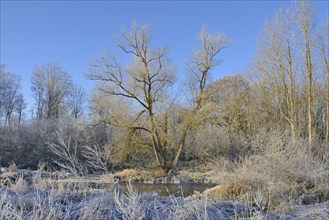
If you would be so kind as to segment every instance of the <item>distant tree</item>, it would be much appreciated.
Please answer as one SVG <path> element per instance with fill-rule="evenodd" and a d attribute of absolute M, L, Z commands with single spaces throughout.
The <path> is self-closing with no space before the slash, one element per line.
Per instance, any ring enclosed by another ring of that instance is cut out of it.
<path fill-rule="evenodd" d="M 0 117 L 4 117 L 4 125 L 11 125 L 14 115 L 16 112 L 18 114 L 19 122 L 20 123 L 22 116 L 22 111 L 24 110 L 25 106 L 23 95 L 20 92 L 20 77 L 15 74 L 9 72 L 5 72 L 4 67 L 4 65 L 1 65 L 0 72 Z"/>
<path fill-rule="evenodd" d="M 211 95 L 212 102 L 214 102 L 216 106 L 216 122 L 223 126 L 227 127 L 239 134 L 242 132 L 247 133 L 249 126 L 249 107 L 250 99 L 250 87 L 249 83 L 243 76 L 239 75 L 235 75 L 231 76 L 226 76 L 218 80 L 209 85 L 208 91 Z"/>
<path fill-rule="evenodd" d="M 57 63 L 48 63 L 43 66 L 38 66 L 34 68 L 32 76 L 32 86 L 31 88 L 36 100 L 37 116 L 39 119 L 44 118 L 51 119 L 55 119 L 59 118 L 60 110 L 63 106 L 65 100 L 69 95 L 72 88 L 71 78 L 67 72 L 62 69 Z"/>
<path fill-rule="evenodd" d="M 83 112 L 87 99 L 85 90 L 81 87 L 77 85 L 74 85 L 70 93 L 69 100 L 69 104 L 72 114 L 72 116 L 76 119 L 80 117 L 83 113 Z"/>
<path fill-rule="evenodd" d="M 17 111 L 18 117 L 18 125 L 21 125 L 23 115 L 23 111 L 26 107 L 26 104 L 24 98 L 22 94 L 21 94 L 17 97 L 16 101 L 15 110 Z"/>

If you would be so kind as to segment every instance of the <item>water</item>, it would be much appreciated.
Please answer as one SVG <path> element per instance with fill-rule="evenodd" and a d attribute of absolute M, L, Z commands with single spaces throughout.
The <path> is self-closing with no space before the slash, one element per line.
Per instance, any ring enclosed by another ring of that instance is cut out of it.
<path fill-rule="evenodd" d="M 186 184 L 185 184 L 163 183 L 132 183 L 132 188 L 140 193 L 147 192 L 156 192 L 158 195 L 163 196 L 181 196 L 186 197 L 194 194 L 195 191 L 202 192 L 214 186 L 214 184 L 195 183 L 191 184 L 192 183 Z M 126 192 L 127 190 L 127 184 L 123 183 L 119 183 L 118 185 L 124 189 Z M 107 184 L 102 186 L 100 187 L 102 188 L 111 188 L 113 184 Z"/>

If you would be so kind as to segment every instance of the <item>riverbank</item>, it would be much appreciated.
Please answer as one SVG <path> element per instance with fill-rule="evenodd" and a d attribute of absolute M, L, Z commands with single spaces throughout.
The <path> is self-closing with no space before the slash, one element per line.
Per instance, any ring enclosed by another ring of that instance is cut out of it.
<path fill-rule="evenodd" d="M 197 192 L 185 197 L 177 195 L 164 196 L 152 191 L 140 191 L 134 185 L 140 176 L 135 176 L 124 183 L 113 183 L 109 188 L 104 189 L 89 183 L 96 182 L 101 183 L 110 182 L 110 175 L 94 177 L 83 177 L 75 178 L 64 172 L 50 173 L 39 171 L 18 170 L 10 173 L 7 169 L 2 169 L 2 179 L 9 178 L 0 190 L 0 219 L 126 219 L 329 219 L 329 201 L 314 201 L 308 204 L 287 204 L 283 207 L 274 209 L 268 198 L 260 189 L 255 192 L 238 190 L 238 185 L 234 188 L 229 188 L 229 185 L 219 185 L 204 192 Z M 127 172 L 126 171 L 119 173 L 111 174 L 111 178 Z M 189 172 L 182 172 L 179 176 L 185 177 Z M 126 188 L 121 186 L 125 184 Z"/>
<path fill-rule="evenodd" d="M 290 207 L 284 212 L 269 212 L 253 205 L 253 202 L 247 203 L 243 203 L 231 200 L 224 200 L 218 197 L 197 193 L 189 197 L 161 196 L 153 192 L 138 193 L 132 186 L 128 186 L 128 191 L 124 192 L 120 187 L 115 185 L 110 189 L 93 189 L 84 184 L 78 183 L 64 187 L 61 185 L 44 188 L 36 183 L 29 186 L 22 181 L 18 181 L 15 185 L 0 189 L 0 219 L 174 219 L 224 219 L 290 219 L 328 219 L 329 215 L 328 211 L 329 207 L 328 203 Z"/>

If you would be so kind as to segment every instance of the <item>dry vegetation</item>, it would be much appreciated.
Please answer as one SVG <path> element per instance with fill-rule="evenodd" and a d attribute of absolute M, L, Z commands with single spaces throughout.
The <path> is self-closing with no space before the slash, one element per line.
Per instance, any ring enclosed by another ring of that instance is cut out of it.
<path fill-rule="evenodd" d="M 305 205 L 297 196 L 301 196 L 296 189 L 297 185 L 289 185 L 291 180 L 280 180 L 277 184 L 286 184 L 286 188 L 279 187 L 270 189 L 263 184 L 274 184 L 270 180 L 270 175 L 264 176 L 262 186 L 258 180 L 255 184 L 255 178 L 250 182 L 250 177 L 240 178 L 236 181 L 229 181 L 202 194 L 198 193 L 188 197 L 160 196 L 151 192 L 138 193 L 132 185 L 128 185 L 128 190 L 124 191 L 119 185 L 114 184 L 111 189 L 97 189 L 86 183 L 71 182 L 71 183 L 58 181 L 48 177 L 43 177 L 45 173 L 40 170 L 35 172 L 27 178 L 27 174 L 20 176 L 6 187 L 0 189 L 0 219 L 127 219 L 226 219 L 298 219 L 302 218 L 315 219 L 325 219 L 329 217 L 328 210 L 328 202 L 317 203 Z M 319 190 L 328 190 L 328 184 L 323 182 L 324 186 L 317 182 L 313 187 L 302 185 L 308 192 L 302 194 L 316 196 Z M 247 165 L 243 165 L 244 172 Z M 231 178 L 237 175 L 231 174 Z M 274 203 L 280 200 L 280 204 Z M 256 174 L 251 172 L 251 176 Z"/>
<path fill-rule="evenodd" d="M 218 186 L 205 192 L 210 195 L 222 196 L 223 198 L 234 197 L 242 201 L 248 200 L 250 196 L 256 193 L 261 195 L 265 208 L 271 210 L 284 210 L 285 207 L 289 207 L 293 205 L 307 205 L 329 201 L 329 174 L 328 145 L 310 147 L 306 141 L 293 141 L 287 134 L 273 133 L 266 134 L 263 140 L 258 140 L 253 147 L 258 148 L 256 153 L 247 157 L 236 163 L 232 164 L 226 168 L 221 166 L 218 171 L 221 174 L 212 180 L 220 184 Z M 260 141 L 262 145 L 258 145 Z"/>
<path fill-rule="evenodd" d="M 182 95 L 177 98 L 172 92 L 175 82 L 175 68 L 168 58 L 166 48 L 153 48 L 151 36 L 146 26 L 133 25 L 131 30 L 122 32 L 117 44 L 122 53 L 133 59 L 125 64 L 109 53 L 103 56 L 92 64 L 87 77 L 99 82 L 90 98 L 88 116 L 82 114 L 87 104 L 86 93 L 72 82 L 69 74 L 56 63 L 50 63 L 34 68 L 32 76 L 32 88 L 35 98 L 35 113 L 30 119 L 24 119 L 24 98 L 19 91 L 19 79 L 15 74 L 5 72 L 1 65 L 0 81 L 0 220 L 15 219 L 292 219 L 329 219 L 329 108 L 329 42 L 328 22 L 322 26 L 316 24 L 316 18 L 309 1 L 298 1 L 288 10 L 281 10 L 265 23 L 256 54 L 246 74 L 226 76 L 211 83 L 210 78 L 213 68 L 219 64 L 218 55 L 232 43 L 223 35 L 210 32 L 203 27 L 199 36 L 199 46 L 195 48 L 187 66 L 189 73 L 182 87 Z M 135 181 L 153 183 L 215 183 L 215 187 L 186 198 L 176 197 L 163 197 L 150 192 L 137 193 L 130 185 L 127 193 L 115 184 L 112 189 L 101 189 L 90 186 L 90 181 L 129 183 Z"/>
<path fill-rule="evenodd" d="M 217 204 L 214 199 L 213 204 L 208 203 L 206 197 L 201 197 L 193 199 L 178 197 L 162 197 L 150 192 L 142 193 L 137 193 L 130 184 L 126 193 L 119 186 L 115 185 L 110 189 L 104 190 L 90 188 L 88 184 L 80 183 L 74 183 L 66 184 L 47 178 L 41 178 L 42 171 L 36 171 L 32 178 L 32 183 L 28 183 L 25 177 L 20 177 L 14 182 L 0 190 L 0 219 L 169 219 L 217 219 L 218 215 L 229 217 L 234 217 L 234 210 L 238 213 L 246 211 L 248 207 L 243 205 L 231 202 L 226 204 Z M 220 206 L 224 209 L 231 209 L 221 211 L 217 210 L 216 206 Z"/>
<path fill-rule="evenodd" d="M 55 218 L 68 219 L 135 219 L 187 219 L 296 219 L 304 218 L 315 219 L 325 219 L 329 217 L 327 211 L 329 207 L 329 166 L 327 145 L 319 145 L 309 146 L 307 141 L 297 141 L 290 138 L 289 132 L 268 131 L 261 134 L 252 142 L 252 153 L 236 161 L 228 160 L 224 158 L 215 160 L 206 166 L 202 164 L 196 166 L 194 171 L 181 170 L 180 176 L 187 175 L 196 181 L 205 179 L 218 185 L 201 193 L 196 193 L 188 198 L 159 196 L 150 192 L 136 192 L 130 184 L 126 193 L 115 183 L 111 189 L 98 189 L 90 185 L 87 180 L 82 181 L 75 179 L 69 182 L 63 174 L 51 175 L 44 171 L 44 165 L 30 175 L 28 171 L 12 170 L 2 168 L 2 177 L 15 176 L 0 192 L 1 196 L 0 207 L 1 219 L 51 219 Z M 119 177 L 121 181 L 128 182 L 137 180 L 151 182 L 160 177 L 166 177 L 166 173 L 158 169 L 127 169 L 111 174 L 105 174 L 99 178 L 100 182 L 112 182 Z"/>

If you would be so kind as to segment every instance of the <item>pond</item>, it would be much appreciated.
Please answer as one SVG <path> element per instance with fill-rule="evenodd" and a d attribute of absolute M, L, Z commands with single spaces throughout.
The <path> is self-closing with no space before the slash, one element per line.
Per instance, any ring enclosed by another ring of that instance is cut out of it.
<path fill-rule="evenodd" d="M 163 196 L 179 196 L 186 197 L 194 194 L 195 191 L 202 192 L 206 190 L 215 186 L 215 184 L 195 183 L 178 184 L 170 183 L 131 183 L 133 189 L 139 192 L 139 193 L 148 192 L 156 192 L 158 195 Z M 128 189 L 128 185 L 124 183 L 118 183 L 118 185 L 124 189 L 126 192 Z M 104 188 L 110 188 L 114 185 L 112 184 L 101 184 L 103 185 L 97 187 Z"/>

